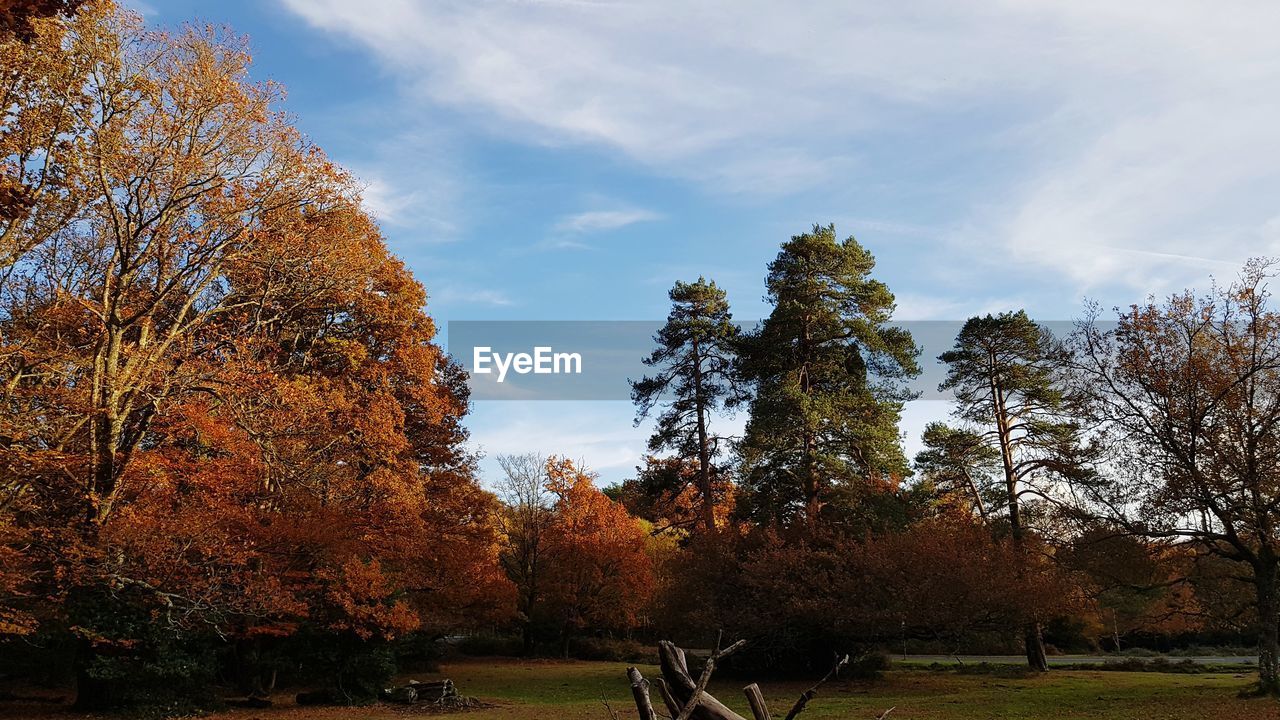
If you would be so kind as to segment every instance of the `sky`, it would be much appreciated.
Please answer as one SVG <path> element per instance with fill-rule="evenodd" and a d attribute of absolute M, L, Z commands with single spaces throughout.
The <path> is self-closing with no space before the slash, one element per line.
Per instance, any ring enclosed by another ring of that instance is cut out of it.
<path fill-rule="evenodd" d="M 1280 3 L 1116 0 L 766 2 L 719 0 L 125 0 L 152 24 L 172 27 L 191 20 L 227 26 L 251 39 L 255 78 L 283 84 L 297 125 L 365 185 L 365 203 L 429 294 L 428 311 L 444 327 L 449 320 L 661 320 L 673 282 L 707 276 L 726 289 L 737 319 L 766 316 L 763 276 L 780 243 L 820 222 L 856 238 L 878 258 L 875 274 L 898 296 L 898 319 L 961 320 L 974 314 L 1024 308 L 1039 320 L 1078 318 L 1087 298 L 1109 307 L 1233 277 L 1247 257 L 1280 254 L 1280 25 Z M 626 401 L 477 401 L 468 424 L 488 481 L 496 454 L 533 451 L 581 459 L 609 483 L 629 476 L 643 453 L 647 431 Z M 922 400 L 906 407 L 902 428 L 910 451 L 925 421 L 946 415 L 946 403 Z"/>

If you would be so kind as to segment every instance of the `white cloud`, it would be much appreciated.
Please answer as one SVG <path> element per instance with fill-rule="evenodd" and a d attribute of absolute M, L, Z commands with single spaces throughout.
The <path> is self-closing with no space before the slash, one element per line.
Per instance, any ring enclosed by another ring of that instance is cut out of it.
<path fill-rule="evenodd" d="M 465 194 L 466 177 L 449 150 L 449 134 L 433 127 L 431 132 L 404 130 L 385 134 L 385 128 L 368 128 L 368 132 L 378 139 L 360 145 L 360 156 L 352 158 L 342 157 L 337 158 L 351 172 L 360 189 L 363 206 L 383 225 L 415 231 L 411 238 L 412 245 L 433 244 L 455 240 L 459 229 L 461 199 Z M 347 114 L 349 110 L 340 108 L 336 114 Z"/>
<path fill-rule="evenodd" d="M 640 209 L 623 209 L 621 210 L 602 210 L 581 212 L 566 217 L 557 222 L 554 229 L 559 232 L 570 233 L 586 233 L 613 230 L 637 223 L 660 219 L 660 215 L 651 211 Z"/>
<path fill-rule="evenodd" d="M 430 294 L 430 301 L 439 304 L 462 305 L 480 305 L 502 307 L 515 305 L 514 301 L 503 292 L 491 289 L 465 288 L 454 286 L 447 286 Z"/>
<path fill-rule="evenodd" d="M 363 208 L 380 222 L 392 224 L 400 224 L 404 219 L 405 212 L 411 209 L 417 200 L 419 195 L 415 192 L 400 193 L 388 183 L 380 178 L 375 178 L 366 181 L 363 186 L 361 196 L 361 201 Z"/>
<path fill-rule="evenodd" d="M 954 297 L 911 293 L 897 293 L 895 297 L 897 307 L 892 319 L 899 322 L 906 321 L 962 320 L 977 315 L 992 314 L 1025 307 L 1026 303 L 1016 298 L 978 298 L 958 299 Z"/>
<path fill-rule="evenodd" d="M 124 0 L 123 5 L 125 8 L 133 11 L 147 18 L 153 18 L 160 14 L 155 6 L 143 0 Z"/>
<path fill-rule="evenodd" d="M 1053 271 L 1083 290 L 1114 283 L 1154 291 L 1277 249 L 1275 234 L 1268 227 L 1280 189 L 1280 99 L 1267 90 L 1280 83 L 1280 3 L 1250 0 L 1224 6 L 1205 0 L 1132 1 L 1096 0 L 940 0 L 806 4 L 727 0 L 691 4 L 666 0 L 579 2 L 375 0 L 281 0 L 314 26 L 356 39 L 402 77 L 419 101 L 467 112 L 474 124 L 527 143 L 597 145 L 663 172 L 704 182 L 719 191 L 773 194 L 898 172 L 902 159 L 951 154 L 965 161 L 946 178 L 919 178 L 985 198 L 972 212 L 974 261 Z"/>
<path fill-rule="evenodd" d="M 606 402 L 528 401 L 478 401 L 467 424 L 472 429 L 472 447 L 486 456 L 481 464 L 482 477 L 488 482 L 495 480 L 500 472 L 494 459 L 497 454 L 518 454 L 532 452 L 567 456 L 601 475 L 602 484 L 609 484 L 633 475 L 634 468 L 644 454 L 649 427 L 633 428 L 634 407 L 627 401 Z"/>

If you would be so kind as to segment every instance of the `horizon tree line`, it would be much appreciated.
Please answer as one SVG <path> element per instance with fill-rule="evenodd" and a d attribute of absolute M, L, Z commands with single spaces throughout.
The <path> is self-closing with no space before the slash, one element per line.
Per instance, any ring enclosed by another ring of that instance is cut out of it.
<path fill-rule="evenodd" d="M 1019 579 L 1044 574 L 1055 562 L 1055 545 L 1074 538 L 1104 543 L 1113 537 L 1130 537 L 1235 564 L 1253 595 L 1259 641 L 1260 689 L 1280 693 L 1280 441 L 1280 315 L 1271 307 L 1268 281 L 1276 275 L 1274 261 L 1250 260 L 1237 281 L 1200 296 L 1190 291 L 1118 310 L 1115 327 L 1105 326 L 1095 305 L 1068 337 L 1058 337 L 1020 310 L 970 317 L 940 361 L 947 369 L 939 389 L 953 397 L 952 421 L 928 424 L 914 466 L 917 482 L 960 499 L 975 519 L 1017 549 L 1009 558 Z M 638 422 L 660 409 L 650 451 L 674 451 L 664 462 L 686 462 L 698 468 L 698 495 L 704 527 L 716 536 L 705 469 L 713 467 L 735 484 L 730 519 L 794 533 L 800 538 L 863 532 L 895 522 L 892 496 L 903 497 L 912 468 L 903 456 L 898 424 L 903 403 L 913 398 L 905 383 L 919 374 L 918 350 L 906 328 L 891 323 L 895 300 L 886 286 L 870 277 L 875 261 L 852 237 L 838 240 L 833 226 L 817 226 L 783 244 L 765 282 L 772 311 L 758 329 L 735 330 L 724 293 L 704 278 L 672 288 L 673 314 L 655 339 L 660 348 L 645 361 L 661 372 L 632 383 Z M 1030 611 L 1022 625 L 1023 644 L 1030 668 L 1048 670 L 1042 627 L 1048 619 Z M 744 436 L 729 444 L 709 428 L 712 420 L 743 405 L 749 414 Z M 643 469 L 633 487 L 642 494 L 677 491 L 686 475 L 664 473 L 668 486 L 652 487 L 653 473 Z M 696 372 L 702 348 L 714 344 L 716 373 L 704 376 Z"/>

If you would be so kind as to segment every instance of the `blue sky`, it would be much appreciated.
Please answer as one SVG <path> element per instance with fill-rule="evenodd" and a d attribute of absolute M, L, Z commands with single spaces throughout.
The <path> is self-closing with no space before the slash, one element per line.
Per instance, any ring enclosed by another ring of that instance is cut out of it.
<path fill-rule="evenodd" d="M 299 126 L 366 185 L 366 203 L 430 294 L 429 311 L 438 321 L 492 319 L 652 320 L 666 316 L 666 289 L 676 280 L 706 275 L 727 289 L 737 318 L 765 315 L 762 277 L 780 242 L 818 221 L 855 236 L 879 258 L 877 274 L 897 295 L 902 319 L 961 319 L 975 313 L 1023 307 L 1042 320 L 1072 319 L 1087 296 L 1109 306 L 1232 275 L 1247 257 L 1277 253 L 1280 236 L 1280 40 L 1280 3 L 1169 1 L 810 2 L 615 0 L 137 0 L 126 3 L 160 26 L 198 20 L 227 25 L 251 38 L 257 78 L 282 82 Z M 642 453 L 646 431 L 632 427 L 626 402 L 480 402 L 470 422 L 476 447 L 486 453 L 537 451 L 582 458 L 608 482 L 626 477 Z M 924 421 L 947 411 L 942 402 L 910 406 L 903 425 L 910 448 Z"/>

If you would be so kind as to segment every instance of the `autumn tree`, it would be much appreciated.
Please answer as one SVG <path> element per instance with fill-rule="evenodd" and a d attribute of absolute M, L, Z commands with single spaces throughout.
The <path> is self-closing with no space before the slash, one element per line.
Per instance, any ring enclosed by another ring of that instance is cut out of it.
<path fill-rule="evenodd" d="M 1235 565 L 1236 575 L 1252 586 L 1258 626 L 1260 686 L 1263 693 L 1280 694 L 1280 547 L 1276 530 L 1280 505 L 1280 319 L 1272 306 L 1268 283 L 1274 275 L 1274 263 L 1258 259 L 1246 265 L 1238 281 L 1200 296 L 1188 290 L 1159 303 L 1154 299 L 1119 312 L 1117 325 L 1109 328 L 1091 317 L 1073 337 L 1081 380 L 1091 392 L 1090 419 L 1100 425 L 1101 442 L 1112 451 L 1102 478 L 1075 486 L 1089 515 L 1101 516 L 1127 532 L 1149 538 L 1164 538 Z"/>
<path fill-rule="evenodd" d="M 500 520 L 504 537 L 503 551 L 500 559 L 507 576 L 516 586 L 518 593 L 517 609 L 522 625 L 523 652 L 528 655 L 534 651 L 534 631 L 535 613 L 544 588 L 541 582 L 547 570 L 546 549 L 548 532 L 554 519 L 546 475 L 547 459 L 535 452 L 521 455 L 499 455 L 497 459 L 504 475 L 497 483 L 499 496 L 505 505 Z"/>
<path fill-rule="evenodd" d="M 823 516 L 855 510 L 869 494 L 891 488 L 910 471 L 901 448 L 897 425 L 903 402 L 912 396 L 903 382 L 919 373 L 916 347 L 908 330 L 890 324 L 895 297 L 883 283 L 870 277 L 875 258 L 852 238 L 838 241 L 834 226 L 815 226 L 811 232 L 792 237 L 770 265 L 766 288 L 773 310 L 762 326 L 745 339 L 744 373 L 756 388 L 742 445 L 742 477 L 749 515 L 761 521 L 800 521 L 813 528 Z"/>
<path fill-rule="evenodd" d="M 637 425 L 660 405 L 663 409 L 657 417 L 655 431 L 648 442 L 650 452 L 673 450 L 678 458 L 697 463 L 696 486 L 700 497 L 702 528 L 712 535 L 716 530 L 716 477 L 719 471 L 715 463 L 722 450 L 720 438 L 710 428 L 712 414 L 727 407 L 732 407 L 747 398 L 736 367 L 740 330 L 733 322 L 726 296 L 722 289 L 700 277 L 696 283 L 677 282 L 668 294 L 673 305 L 666 323 L 653 338 L 659 346 L 643 361 L 648 367 L 658 368 L 657 374 L 632 382 L 632 398 L 638 408 Z"/>
<path fill-rule="evenodd" d="M 584 628 L 626 630 L 635 626 L 652 595 L 654 582 L 652 561 L 646 547 L 647 532 L 623 507 L 608 498 L 594 485 L 594 476 L 567 459 L 552 457 L 546 463 L 547 488 L 555 498 L 555 517 L 547 536 L 547 550 L 550 561 L 546 586 L 549 601 L 559 618 L 562 644 L 566 652 L 573 635 Z"/>
<path fill-rule="evenodd" d="M 68 22 L 56 16 L 73 10 L 81 3 L 35 1 L 6 3 L 0 10 L 0 76 L 4 77 L 2 120 L 0 124 L 0 283 L 7 279 L 11 266 L 30 251 L 52 240 L 63 228 L 80 219 L 93 194 L 93 177 L 83 160 L 86 141 L 90 142 L 95 106 L 90 94 L 85 91 L 99 62 L 109 60 L 104 47 L 111 42 L 104 23 L 114 10 L 108 2 L 89 3 L 81 18 Z"/>
<path fill-rule="evenodd" d="M 972 516 L 952 510 L 923 517 L 911 525 L 854 537 L 829 533 L 818 537 L 788 536 L 769 530 L 752 540 L 729 587 L 729 601 L 724 604 L 722 622 L 752 642 L 743 659 L 767 667 L 819 669 L 835 654 L 900 643 L 908 638 L 956 647 L 980 633 L 1000 632 L 1035 615 L 1070 611 L 1077 598 L 1062 576 L 1043 574 L 1030 579 L 1019 575 L 1017 559 L 1021 551 L 1007 538 L 998 538 Z"/>
<path fill-rule="evenodd" d="M 1001 498 L 997 507 L 1015 545 L 1024 548 L 1023 572 L 1034 572 L 1033 540 L 1026 516 L 1026 498 L 1048 497 L 1054 483 L 1088 474 L 1087 463 L 1081 446 L 1079 426 L 1070 416 L 1070 399 L 1063 392 L 1067 354 L 1060 341 L 1046 328 L 1035 323 L 1022 311 L 970 318 L 959 332 L 954 347 L 938 358 L 947 365 L 947 376 L 938 389 L 952 392 L 956 402 L 953 417 L 962 425 L 955 431 L 932 427 L 925 437 L 928 448 L 920 459 L 933 473 L 963 477 L 978 500 L 986 489 L 978 484 L 983 480 L 995 480 Z M 1041 671 L 1048 670 L 1040 625 L 1043 620 L 1033 620 L 1024 631 L 1028 666 Z M 992 473 L 992 456 L 998 457 L 998 469 Z"/>
<path fill-rule="evenodd" d="M 1105 524 L 1096 524 L 1082 530 L 1057 550 L 1057 562 L 1075 574 L 1082 592 L 1092 600 L 1093 607 L 1084 617 L 1094 625 L 1099 636 L 1109 641 L 1114 650 L 1122 650 L 1125 636 L 1133 633 L 1179 635 L 1202 629 L 1212 624 L 1208 614 L 1209 605 L 1198 590 L 1210 578 L 1196 554 L 1167 540 L 1151 540 Z M 1227 614 L 1220 614 L 1219 620 L 1228 620 Z"/>
<path fill-rule="evenodd" d="M 33 195 L 33 208 L 5 230 L 10 261 L 0 297 L 4 382 L 0 389 L 0 466 L 4 467 L 0 538 L 22 577 L 0 573 L 3 629 L 27 631 L 42 618 L 73 629 L 80 646 L 80 700 L 86 707 L 112 704 L 144 678 L 121 683 L 110 679 L 161 667 L 147 657 L 165 657 L 176 673 L 203 666 L 169 655 L 225 639 L 255 643 L 307 631 L 338 639 L 354 652 L 421 627 L 436 630 L 504 619 L 515 599 L 498 563 L 497 500 L 478 486 L 462 420 L 468 404 L 464 373 L 436 346 L 423 288 L 388 250 L 350 178 L 302 138 L 275 107 L 279 88 L 250 82 L 244 40 L 197 27 L 175 34 L 143 31 L 137 18 L 105 2 L 90 2 L 69 23 L 61 44 L 69 67 L 88 68 L 76 125 L 57 132 L 69 171 L 57 171 L 59 191 Z M 43 95 L 17 96 L 12 114 L 44 129 Z"/>

